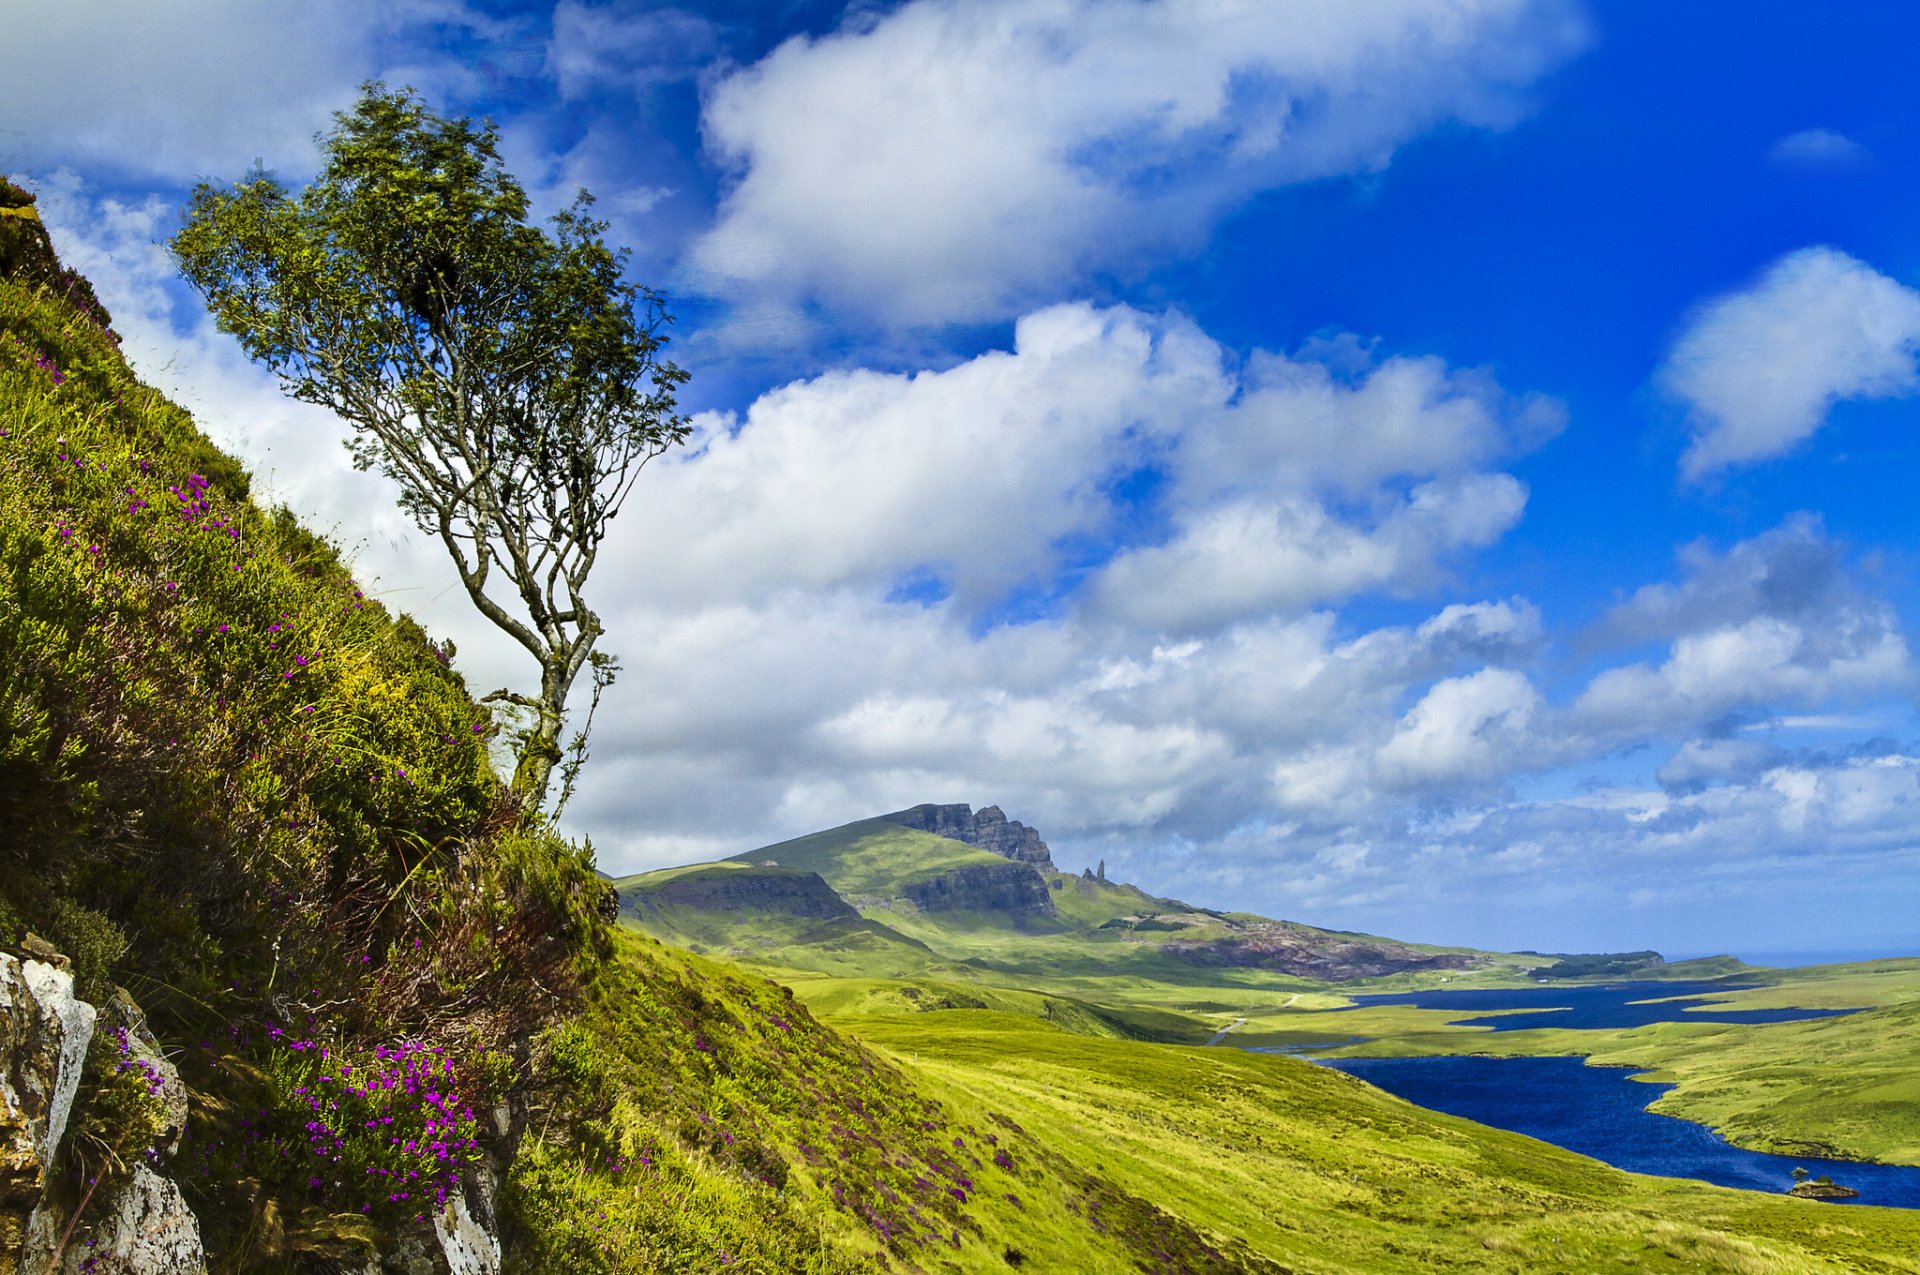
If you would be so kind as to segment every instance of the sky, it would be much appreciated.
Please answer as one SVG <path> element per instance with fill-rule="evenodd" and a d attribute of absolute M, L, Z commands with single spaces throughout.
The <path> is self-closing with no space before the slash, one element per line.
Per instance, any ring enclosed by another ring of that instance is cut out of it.
<path fill-rule="evenodd" d="M 0 169 L 36 191 L 60 252 L 96 282 L 135 365 L 254 470 L 257 488 L 339 539 L 382 599 L 453 638 L 475 691 L 534 682 L 532 662 L 471 612 L 448 566 L 344 450 L 347 424 L 285 398 L 176 278 L 163 248 L 195 183 L 238 179 L 258 161 L 295 186 L 312 177 L 321 135 L 369 79 L 415 87 L 437 111 L 496 120 L 506 162 L 546 215 L 590 189 L 636 280 L 668 294 L 694 439 L 643 473 L 589 586 L 624 671 L 602 706 L 580 792 L 563 821 L 616 874 L 713 858 L 925 801 L 995 804 L 1041 831 L 1063 868 L 1094 863 L 1161 896 L 1421 941 L 1547 951 L 1920 952 L 1920 591 L 1920 76 L 1920 9 L 1892 0 L 1825 7 L 1765 0 L 1353 0 L 961 0 L 506 4 L 475 0 L 13 0 L 0 24 Z"/>

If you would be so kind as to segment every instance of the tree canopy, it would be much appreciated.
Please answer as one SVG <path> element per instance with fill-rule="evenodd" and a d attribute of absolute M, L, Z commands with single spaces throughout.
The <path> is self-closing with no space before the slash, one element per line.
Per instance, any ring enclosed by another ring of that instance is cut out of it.
<path fill-rule="evenodd" d="M 321 141 L 324 162 L 315 181 L 296 194 L 263 169 L 233 184 L 198 186 L 170 248 L 185 278 L 203 295 L 220 328 L 237 336 L 248 355 L 276 372 L 290 396 L 331 409 L 355 428 L 347 442 L 357 468 L 378 470 L 398 482 L 402 506 L 420 529 L 443 543 L 474 605 L 540 662 L 540 686 L 532 695 L 502 690 L 489 697 L 526 711 L 513 782 L 537 809 L 545 800 L 561 750 L 566 702 L 579 673 L 591 668 L 595 703 L 618 666 L 595 646 L 604 630 L 584 590 L 610 526 L 643 466 L 689 435 L 675 397 L 687 374 L 662 356 L 670 317 L 657 291 L 625 281 L 626 250 L 609 250 L 585 190 L 544 228 L 529 220 L 529 197 L 501 162 L 492 123 L 435 116 L 413 91 L 371 84 Z M 562 806 L 585 751 L 589 710 L 563 772 Z"/>

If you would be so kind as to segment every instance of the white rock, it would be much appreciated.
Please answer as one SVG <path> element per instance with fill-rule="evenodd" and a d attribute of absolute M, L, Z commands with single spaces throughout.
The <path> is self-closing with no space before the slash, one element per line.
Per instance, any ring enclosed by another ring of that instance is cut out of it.
<path fill-rule="evenodd" d="M 57 1050 L 53 1087 L 42 1148 L 44 1161 L 50 1163 L 63 1137 L 76 1093 L 97 1017 L 96 1007 L 74 996 L 74 980 L 70 973 L 38 960 L 28 959 L 22 965 L 25 984 L 38 1003 L 43 1035 Z"/>
<path fill-rule="evenodd" d="M 63 1256 L 60 1275 L 144 1275 L 204 1275 L 206 1264 L 198 1223 L 175 1184 L 142 1164 L 135 1166 L 130 1180 L 91 1204 L 81 1238 L 76 1238 Z"/>
<path fill-rule="evenodd" d="M 445 1258 L 449 1275 L 498 1275 L 502 1262 L 500 1243 L 496 1235 L 470 1212 L 464 1192 L 455 1192 L 447 1205 L 434 1216 L 434 1230 Z"/>
<path fill-rule="evenodd" d="M 97 1015 L 95 1007 L 74 997 L 72 974 L 47 963 L 0 953 L 0 1118 L 0 1125 L 11 1125 L 23 1133 L 43 1171 L 53 1161 L 68 1122 Z"/>

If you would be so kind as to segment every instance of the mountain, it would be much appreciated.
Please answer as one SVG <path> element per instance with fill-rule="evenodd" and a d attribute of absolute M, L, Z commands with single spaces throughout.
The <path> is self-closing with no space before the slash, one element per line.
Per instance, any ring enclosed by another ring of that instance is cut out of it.
<path fill-rule="evenodd" d="M 1031 978 L 1123 976 L 1191 987 L 1227 975 L 1334 984 L 1404 975 L 1481 972 L 1511 974 L 1528 966 L 1528 959 L 1419 945 L 1198 907 L 1106 880 L 1103 874 L 1058 872 L 1039 833 L 993 807 L 924 804 L 764 847 L 700 868 L 701 881 L 726 881 L 727 898 L 707 891 L 705 905 L 688 900 L 684 868 L 618 880 L 624 917 L 651 934 L 791 970 L 898 977 L 933 973 L 1003 982 Z M 848 910 L 826 918 L 815 911 L 823 890 L 843 900 Z M 856 957 L 849 948 L 855 933 L 865 936 Z"/>

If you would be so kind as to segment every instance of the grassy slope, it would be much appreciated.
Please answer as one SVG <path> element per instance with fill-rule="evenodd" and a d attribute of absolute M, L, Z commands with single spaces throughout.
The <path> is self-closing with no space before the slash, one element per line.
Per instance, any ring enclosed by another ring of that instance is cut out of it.
<path fill-rule="evenodd" d="M 1920 1216 L 1901 1210 L 1834 1211 L 1800 1201 L 1625 1174 L 1537 1142 L 1419 1110 L 1349 1078 L 1290 1059 L 1248 1053 L 1087 1039 L 989 1011 L 847 1020 L 849 1026 L 952 1094 L 1005 1111 L 1048 1144 L 1219 1235 L 1233 1237 L 1290 1268 L 1319 1272 L 1462 1270 L 1716 1270 L 1762 1272 L 1915 1270 Z"/>
<path fill-rule="evenodd" d="M 1021 1128 L 1003 1105 L 944 1087 L 822 1025 L 783 988 L 733 967 L 629 934 L 591 987 L 585 1012 L 544 1041 L 545 1075 L 572 1115 L 566 1155 L 538 1148 L 516 1167 L 509 1214 L 542 1232 L 529 1269 L 592 1271 L 719 1269 L 723 1254 L 735 1268 L 762 1272 L 871 1270 L 1006 1271 L 1010 1258 L 1043 1271 L 1268 1271 L 1254 1257 L 1208 1257 L 1207 1239 L 1186 1222 L 1061 1154 L 1049 1135 Z M 1154 1264 L 1156 1252 L 1174 1255 L 1172 1264 Z"/>
<path fill-rule="evenodd" d="M 516 1268 L 627 1271 L 732 1268 L 758 1271 L 1007 1270 L 1016 1252 L 1036 1270 L 1275 1270 L 1234 1239 L 1309 1270 L 1586 1267 L 1602 1259 L 1641 1269 L 1913 1270 L 1872 1254 L 1920 1247 L 1912 1217 L 1646 1184 L 1541 1146 L 1424 1114 L 1325 1073 L 1229 1051 L 1181 1051 L 1040 1028 L 1049 1008 L 1085 1031 L 1110 1021 L 1072 999 L 996 990 L 1002 1011 L 851 1018 L 898 1066 L 821 1027 L 771 983 L 630 938 L 585 965 L 584 1000 L 530 1041 L 524 1067 L 535 1103 L 505 1201 Z M 288 917 L 319 923 L 299 953 L 329 995 L 348 994 L 358 1016 L 336 1028 L 340 1045 L 434 1032 L 451 1041 L 502 997 L 551 998 L 476 917 L 511 932 L 538 919 L 539 894 L 579 884 L 579 865 L 546 867 L 484 829 L 498 803 L 465 726 L 480 716 L 417 630 L 363 606 L 324 545 L 246 504 L 244 478 L 173 407 L 134 383 L 101 333 L 63 299 L 11 285 L 0 292 L 0 401 L 7 403 L 6 557 L 8 816 L 36 834 L 36 878 L 6 877 L 5 921 L 27 920 L 88 951 L 98 977 L 148 975 L 146 998 L 162 1031 L 185 1032 L 217 997 L 220 1022 L 260 1010 L 274 975 L 266 944 Z M 220 1088 L 236 1059 L 194 1073 L 202 1105 L 259 1097 L 251 1082 Z M 208 509 L 185 519 L 166 499 L 194 472 L 211 475 Z M 229 1250 L 228 1267 L 301 1269 L 298 1251 Z M 273 862 L 243 858 L 239 834 L 289 825 Z M 288 618 L 325 659 L 292 665 L 273 639 Z M 1273 996 L 1275 988 L 1248 984 L 1203 993 L 1228 1009 Z M 215 1242 L 227 1235 L 218 1189 L 195 1197 Z M 179 904 L 218 886 L 221 912 L 179 913 Z M 407 907 L 358 910 L 360 881 Z M 112 858 L 88 857 L 102 827 L 116 829 Z M 179 804 L 129 807 L 159 783 Z M 459 952 L 495 953 L 477 966 L 445 963 Z M 358 952 L 347 975 L 322 965 Z M 151 971 L 178 976 L 171 999 Z M 289 863 L 318 877 L 271 875 Z M 105 716 L 61 718 L 75 704 Z"/>
<path fill-rule="evenodd" d="M 1133 1271 L 1345 1272 L 1611 1270 L 1769 1273 L 1920 1271 L 1920 1214 L 1833 1206 L 1624 1174 L 1541 1143 L 1419 1110 L 1350 1078 L 1285 1058 L 1090 1036 L 1049 1026 L 988 990 L 989 1008 L 893 1013 L 898 984 L 822 980 L 820 1021 L 783 990 L 735 967 L 630 936 L 591 989 L 588 1012 L 547 1043 L 547 1075 L 570 1094 L 587 1096 L 564 1163 L 553 1149 L 522 1158 L 511 1199 L 514 1218 L 566 1215 L 534 1258 L 582 1271 L 716 1269 L 720 1253 L 765 1272 L 873 1269 L 1005 1272 L 1012 1251 L 1028 1270 L 1099 1273 Z M 754 1181 L 773 1165 L 781 1187 Z"/>
<path fill-rule="evenodd" d="M 1198 1245 L 1191 1229 L 1064 1165 L 978 1111 L 952 1115 L 761 979 L 597 930 L 601 889 L 583 858 L 554 838 L 517 831 L 512 803 L 486 763 L 487 717 L 421 630 L 363 597 L 328 545 L 248 501 L 246 475 L 200 435 L 184 412 L 133 378 L 85 284 L 60 270 L 21 191 L 0 184 L 0 705 L 0 943 L 31 927 L 71 954 L 89 996 L 129 983 L 191 1086 L 191 1129 L 172 1165 L 200 1219 L 216 1271 L 317 1271 L 391 1240 L 421 1206 L 386 1185 L 413 1163 L 385 1132 L 419 1124 L 412 1086 L 385 1091 L 344 1130 L 343 1162 L 309 1156 L 309 1089 L 343 1083 L 342 1061 L 381 1071 L 376 1046 L 432 1062 L 430 1092 L 457 1093 L 482 1112 L 507 1099 L 522 1125 L 503 1200 L 509 1270 L 834 1272 L 1004 1268 L 1007 1243 L 1031 1215 L 1061 1240 L 1052 1255 L 1088 1252 L 1106 1269 L 1131 1269 L 1147 1242 Z M 144 1093 L 109 1053 L 84 1081 L 63 1181 L 116 1171 L 157 1133 Z M 1071 1210 L 1090 1200 L 1155 1224 L 1135 1234 L 1095 1231 Z M 270 1026 L 283 1022 L 328 1048 L 292 1050 Z M 456 1131 L 505 1150 L 476 1119 Z M 1030 1181 L 1041 1191 L 1032 1203 L 1006 1199 Z"/>

